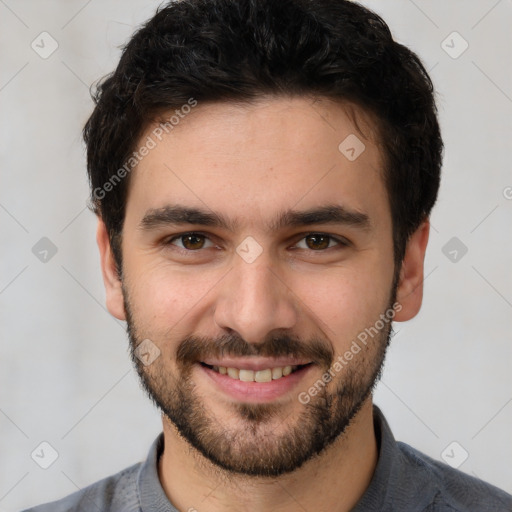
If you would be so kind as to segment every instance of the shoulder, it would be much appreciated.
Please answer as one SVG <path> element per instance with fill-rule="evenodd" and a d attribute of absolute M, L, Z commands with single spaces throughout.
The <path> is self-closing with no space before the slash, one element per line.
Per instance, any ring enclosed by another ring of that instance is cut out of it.
<path fill-rule="evenodd" d="M 88 512 L 92 510 L 99 510 L 107 512 L 140 512 L 139 501 L 137 491 L 137 477 L 142 463 L 138 463 L 117 473 L 92 484 L 64 498 L 57 501 L 40 505 L 26 510 L 23 512 Z"/>
<path fill-rule="evenodd" d="M 410 482 L 415 481 L 417 485 L 422 487 L 426 485 L 432 488 L 434 492 L 434 500 L 426 510 L 434 512 L 441 511 L 468 512 L 472 511 L 501 512 L 512 511 L 512 496 L 504 491 L 490 484 L 434 459 L 404 443 L 397 443 L 403 462 L 403 478 Z"/>

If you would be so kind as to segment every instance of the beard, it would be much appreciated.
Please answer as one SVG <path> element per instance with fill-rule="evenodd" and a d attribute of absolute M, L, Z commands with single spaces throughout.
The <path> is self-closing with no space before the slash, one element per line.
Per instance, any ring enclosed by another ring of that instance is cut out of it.
<path fill-rule="evenodd" d="M 325 373 L 332 367 L 335 355 L 329 342 L 317 338 L 305 341 L 286 333 L 268 338 L 260 344 L 248 343 L 236 335 L 226 335 L 217 339 L 191 336 L 184 338 L 178 346 L 175 356 L 175 369 L 170 365 L 172 356 L 165 356 L 165 339 L 151 341 L 162 348 L 162 355 L 146 367 L 137 355 L 135 349 L 146 337 L 139 330 L 127 290 L 123 287 L 123 291 L 131 356 L 144 390 L 181 436 L 201 455 L 216 466 L 230 473 L 256 477 L 274 477 L 295 471 L 308 461 L 321 453 L 344 433 L 371 394 L 381 376 L 386 352 L 393 334 L 391 321 L 329 382 L 317 388 L 317 393 L 305 404 L 300 400 L 300 413 L 282 413 L 289 403 L 229 403 L 229 425 L 215 416 L 216 403 L 210 404 L 193 382 L 192 374 L 198 363 L 211 356 L 259 356 L 274 357 L 289 356 L 312 361 Z M 392 309 L 397 287 L 395 278 L 388 309 Z"/>

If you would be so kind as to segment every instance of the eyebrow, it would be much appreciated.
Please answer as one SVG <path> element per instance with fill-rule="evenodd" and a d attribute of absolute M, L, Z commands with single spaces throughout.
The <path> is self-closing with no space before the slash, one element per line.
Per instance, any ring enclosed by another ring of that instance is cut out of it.
<path fill-rule="evenodd" d="M 279 214 L 267 227 L 272 232 L 276 232 L 285 228 L 306 226 L 317 224 L 344 225 L 364 231 L 371 231 L 372 224 L 368 215 L 362 211 L 351 210 L 337 204 L 331 204 L 302 211 L 294 210 L 287 210 Z M 140 229 L 146 231 L 165 226 L 189 224 L 220 228 L 233 232 L 241 225 L 239 219 L 229 219 L 221 214 L 195 207 L 180 205 L 168 205 L 161 208 L 148 210 L 139 224 Z"/>

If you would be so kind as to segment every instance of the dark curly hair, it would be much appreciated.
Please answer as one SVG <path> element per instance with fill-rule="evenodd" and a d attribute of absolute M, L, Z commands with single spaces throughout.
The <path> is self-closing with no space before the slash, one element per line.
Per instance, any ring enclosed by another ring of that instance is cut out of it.
<path fill-rule="evenodd" d="M 116 70 L 99 82 L 93 95 L 96 106 L 83 131 L 87 152 L 87 165 L 91 188 L 91 208 L 105 221 L 117 266 L 121 268 L 121 240 L 130 170 L 126 165 L 149 124 L 164 114 L 193 101 L 201 102 L 224 101 L 250 102 L 265 95 L 316 96 L 353 103 L 376 119 L 384 161 L 383 178 L 388 194 L 393 226 L 395 271 L 400 268 L 408 238 L 429 215 L 438 194 L 443 150 L 432 83 L 419 58 L 409 49 L 394 41 L 387 25 L 377 14 L 354 2 L 343 0 L 178 0 L 160 7 L 154 16 L 137 31 L 125 47 Z"/>

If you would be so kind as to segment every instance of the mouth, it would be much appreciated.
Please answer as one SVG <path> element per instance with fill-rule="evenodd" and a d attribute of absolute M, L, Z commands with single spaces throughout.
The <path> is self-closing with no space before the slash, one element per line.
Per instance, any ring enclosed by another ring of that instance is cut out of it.
<path fill-rule="evenodd" d="M 201 378 L 206 389 L 213 388 L 237 402 L 246 402 L 262 403 L 275 400 L 288 394 L 301 383 L 315 366 L 314 362 L 291 360 L 275 360 L 251 358 L 239 358 L 219 361 L 199 361 L 196 367 L 200 370 L 197 375 Z"/>
<path fill-rule="evenodd" d="M 312 364 L 310 363 L 295 365 L 278 366 L 257 370 L 242 368 L 230 367 L 215 365 L 210 365 L 201 361 L 202 366 L 235 380 L 246 382 L 251 382 L 266 383 L 281 379 L 290 375 Z"/>

